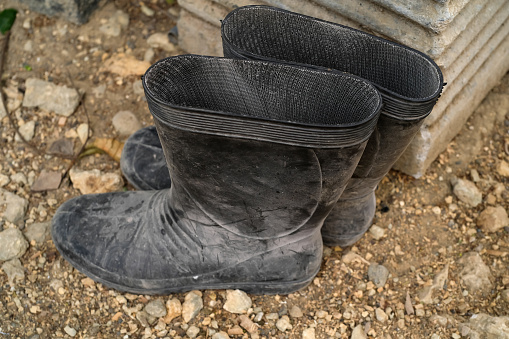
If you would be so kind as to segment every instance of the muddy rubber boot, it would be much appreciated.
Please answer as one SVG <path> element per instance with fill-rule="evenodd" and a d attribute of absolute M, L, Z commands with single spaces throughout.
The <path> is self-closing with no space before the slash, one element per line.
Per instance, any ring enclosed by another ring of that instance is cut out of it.
<path fill-rule="evenodd" d="M 431 111 L 442 91 L 443 79 L 440 69 L 429 57 L 418 51 L 348 27 L 272 7 L 262 6 L 245 6 L 230 12 L 222 22 L 222 32 L 224 55 L 233 58 L 274 61 L 338 70 L 359 76 L 372 82 L 381 92 L 384 104 L 376 130 L 373 134 L 354 174 L 338 203 L 326 220 L 322 232 L 324 243 L 329 246 L 349 246 L 359 240 L 371 225 L 376 210 L 375 188 L 408 146 L 425 118 Z"/>
<path fill-rule="evenodd" d="M 321 226 L 350 178 L 375 127 L 381 105 L 381 95 L 371 84 L 354 76 L 274 63 L 187 55 L 162 59 L 146 71 L 143 82 L 150 111 L 154 118 L 172 180 L 171 189 L 84 195 L 70 200 L 59 207 L 52 221 L 52 238 L 59 252 L 77 269 L 95 280 L 118 290 L 144 294 L 164 294 L 197 289 L 238 289 L 257 294 L 290 293 L 310 283 L 320 268 L 322 253 Z"/>

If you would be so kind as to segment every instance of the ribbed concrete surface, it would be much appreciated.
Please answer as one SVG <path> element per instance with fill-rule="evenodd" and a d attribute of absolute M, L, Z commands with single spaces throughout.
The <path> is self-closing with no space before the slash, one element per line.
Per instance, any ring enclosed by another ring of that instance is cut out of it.
<path fill-rule="evenodd" d="M 396 0 L 256 0 L 178 0 L 182 10 L 178 24 L 180 47 L 191 53 L 213 55 L 222 55 L 220 32 L 220 22 L 229 11 L 236 7 L 255 4 L 271 5 L 356 28 L 410 46 L 431 56 L 442 69 L 447 85 L 435 109 L 425 122 L 419 134 L 395 167 L 412 176 L 420 176 L 458 131 L 485 96 L 509 69 L 509 0 L 422 0 L 418 1 Z"/>

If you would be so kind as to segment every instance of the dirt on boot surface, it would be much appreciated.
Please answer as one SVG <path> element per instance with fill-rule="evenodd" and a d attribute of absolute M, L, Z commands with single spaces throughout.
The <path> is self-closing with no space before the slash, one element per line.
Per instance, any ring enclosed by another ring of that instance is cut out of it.
<path fill-rule="evenodd" d="M 98 284 L 77 271 L 59 256 L 48 234 L 48 227 L 55 210 L 64 202 L 85 192 L 133 189 L 122 180 L 118 163 L 106 154 L 94 154 L 78 160 L 71 171 L 74 183 L 65 175 L 59 189 L 33 193 L 34 185 L 50 184 L 49 180 L 38 180 L 43 171 L 64 175 L 72 161 L 49 153 L 72 154 L 80 150 L 88 128 L 92 137 L 122 140 L 135 129 L 153 124 L 140 85 L 140 69 L 163 57 L 180 54 L 178 46 L 158 43 L 156 32 L 165 35 L 174 26 L 179 8 L 164 1 L 136 2 L 117 0 L 104 5 L 82 26 L 30 12 L 13 1 L 1 3 L 0 11 L 13 6 L 20 11 L 13 27 L 2 80 L 2 88 L 10 114 L 24 136 L 37 150 L 15 137 L 15 129 L 0 110 L 0 267 L 0 338 L 13 338 L 354 338 L 509 338 L 509 135 L 509 74 L 486 98 L 459 135 L 433 163 L 424 177 L 416 179 L 392 170 L 377 189 L 377 213 L 371 230 L 352 248 L 325 248 L 322 269 L 310 286 L 291 295 L 258 296 L 221 290 L 211 290 L 164 296 L 146 296 L 121 293 Z M 54 113 L 54 100 L 40 101 L 37 107 L 31 107 L 28 100 L 33 82 L 32 77 L 58 86 L 54 95 L 65 95 L 66 89 L 76 89 L 82 100 L 69 116 Z"/>

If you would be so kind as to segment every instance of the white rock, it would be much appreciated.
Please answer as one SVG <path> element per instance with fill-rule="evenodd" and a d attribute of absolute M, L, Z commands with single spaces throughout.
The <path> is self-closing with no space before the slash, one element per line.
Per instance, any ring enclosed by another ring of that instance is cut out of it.
<path fill-rule="evenodd" d="M 493 288 L 491 281 L 493 278 L 490 269 L 483 261 L 480 255 L 476 252 L 469 252 L 462 256 L 462 258 L 457 262 L 464 267 L 460 270 L 459 276 L 463 283 L 466 287 L 469 292 L 474 293 L 478 291 L 487 292 Z"/>
<path fill-rule="evenodd" d="M 84 123 L 82 124 L 80 124 L 77 128 L 77 133 L 80 140 L 82 144 L 85 144 L 89 135 L 89 125 Z"/>
<path fill-rule="evenodd" d="M 0 189 L 0 207 L 5 204 L 5 209 L 3 214 L 4 218 L 8 221 L 12 223 L 16 223 L 22 220 L 24 216 L 28 206 L 28 202 L 25 198 L 20 197 L 15 194 L 3 189 Z"/>
<path fill-rule="evenodd" d="M 46 110 L 55 112 L 57 114 L 65 116 L 71 116 L 79 104 L 80 100 L 80 96 L 77 90 L 63 86 L 58 86 L 53 83 L 34 78 L 27 79 L 25 84 L 26 88 L 23 104 L 24 107 L 39 107 Z"/>
<path fill-rule="evenodd" d="M 72 337 L 76 336 L 77 332 L 75 329 L 69 326 L 66 326 L 64 329 L 64 330 L 68 335 Z"/>
<path fill-rule="evenodd" d="M 214 334 L 213 333 L 212 339 L 227 339 L 231 338 L 229 336 L 226 332 L 222 331 L 219 332 Z"/>
<path fill-rule="evenodd" d="M 25 237 L 27 238 L 29 242 L 34 241 L 37 243 L 42 243 L 48 238 L 50 234 L 51 222 L 49 221 L 47 222 L 39 223 L 35 223 L 27 226 L 25 232 Z"/>
<path fill-rule="evenodd" d="M 368 271 L 368 276 L 369 280 L 373 282 L 375 286 L 379 288 L 384 286 L 385 285 L 389 275 L 389 271 L 388 270 L 385 266 L 376 264 L 377 263 L 373 263 L 369 266 Z"/>
<path fill-rule="evenodd" d="M 88 171 L 81 171 L 73 168 L 69 172 L 70 178 L 75 188 L 79 189 L 82 194 L 101 193 L 117 191 L 123 188 L 123 178 L 117 173 L 105 173 L 95 169 Z"/>
<path fill-rule="evenodd" d="M 482 211 L 477 220 L 477 224 L 480 228 L 489 233 L 497 232 L 499 230 L 505 227 L 505 226 L 509 226 L 509 217 L 507 211 L 501 206 L 491 207 L 493 206 L 489 206 L 484 210 Z"/>
<path fill-rule="evenodd" d="M 496 169 L 499 175 L 506 177 L 509 177 L 509 165 L 506 161 L 502 160 L 497 164 L 497 165 Z"/>
<path fill-rule="evenodd" d="M 27 185 L 28 183 L 26 176 L 21 172 L 19 172 L 17 173 L 12 175 L 10 179 L 11 179 L 12 182 L 19 184 Z"/>
<path fill-rule="evenodd" d="M 299 307 L 294 305 L 294 306 L 291 307 L 289 311 L 289 315 L 293 318 L 299 318 L 303 317 L 303 313 L 301 309 Z"/>
<path fill-rule="evenodd" d="M 315 339 L 315 328 L 306 328 L 305 330 L 304 328 L 302 335 L 302 339 Z"/>
<path fill-rule="evenodd" d="M 468 180 L 458 179 L 457 183 L 454 185 L 453 192 L 458 198 L 460 200 L 469 205 L 473 207 L 477 206 L 478 204 L 482 202 L 482 194 L 474 183 Z"/>
<path fill-rule="evenodd" d="M 186 332 L 187 336 L 191 338 L 196 338 L 200 331 L 200 329 L 194 325 L 191 325 Z"/>
<path fill-rule="evenodd" d="M 370 234 L 372 235 L 375 240 L 380 240 L 385 234 L 385 230 L 382 228 L 376 225 L 372 225 L 369 230 Z"/>
<path fill-rule="evenodd" d="M 157 318 L 166 316 L 167 312 L 166 307 L 163 301 L 159 299 L 155 299 L 157 300 L 151 300 L 145 307 L 145 311 L 150 315 Z"/>
<path fill-rule="evenodd" d="M 10 182 L 10 180 L 9 176 L 2 174 L 0 174 L 0 187 L 4 187 L 6 185 Z"/>
<path fill-rule="evenodd" d="M 468 322 L 460 324 L 458 327 L 462 336 L 470 339 L 489 338 L 489 339 L 493 338 L 509 338 L 509 317 L 505 316 L 496 317 L 481 313 L 472 315 Z"/>
<path fill-rule="evenodd" d="M 384 323 L 388 320 L 388 316 L 387 315 L 381 308 L 377 308 L 376 310 L 375 308 L 375 314 L 376 318 L 379 322 Z"/>
<path fill-rule="evenodd" d="M 19 258 L 24 255 L 29 246 L 28 242 L 24 237 L 22 233 L 19 229 L 12 228 L 8 228 L 0 233 L 0 261 L 7 261 L 13 259 Z"/>
<path fill-rule="evenodd" d="M 112 120 L 113 126 L 120 136 L 126 137 L 129 136 L 141 128 L 143 127 L 137 118 L 132 112 L 128 111 L 120 111 L 114 116 Z"/>
<path fill-rule="evenodd" d="M 141 8 L 142 13 L 150 17 L 154 16 L 155 12 L 155 11 L 143 4 L 142 3 Z"/>
<path fill-rule="evenodd" d="M 353 330 L 352 332 L 351 339 L 367 339 L 367 337 L 364 331 L 364 329 L 362 325 L 357 325 Z"/>
<path fill-rule="evenodd" d="M 501 292 L 501 296 L 504 301 L 509 302 L 509 289 L 507 289 Z"/>
<path fill-rule="evenodd" d="M 182 306 L 182 318 L 186 323 L 193 319 L 200 311 L 203 307 L 203 301 L 200 295 L 198 295 L 195 291 L 191 291 L 185 296 L 185 300 Z"/>
<path fill-rule="evenodd" d="M 30 121 L 18 127 L 18 130 L 22 137 L 27 141 L 31 141 L 33 138 L 35 134 L 35 121 Z M 18 134 L 16 133 L 15 137 L 15 141 L 17 142 L 21 142 L 22 140 Z"/>
<path fill-rule="evenodd" d="M 288 316 L 284 315 L 276 322 L 276 326 L 280 331 L 284 332 L 289 329 L 292 329 L 293 327 Z"/>
<path fill-rule="evenodd" d="M 252 301 L 250 297 L 244 292 L 239 290 L 226 290 L 226 301 L 224 304 L 223 308 L 227 311 L 231 313 L 241 314 L 246 313 L 248 309 L 252 306 Z"/>
<path fill-rule="evenodd" d="M 167 34 L 161 33 L 154 33 L 147 39 L 147 43 L 150 47 L 155 48 L 159 48 L 164 50 L 168 52 L 174 52 L 175 50 L 175 45 L 174 45 L 170 42 Z"/>
<path fill-rule="evenodd" d="M 173 299 L 168 300 L 166 304 L 167 313 L 164 319 L 165 323 L 169 323 L 175 318 L 181 315 L 182 313 L 182 305 L 180 301 L 176 298 L 171 298 Z"/>
<path fill-rule="evenodd" d="M 9 284 L 12 286 L 16 280 L 18 280 L 23 281 L 25 277 L 24 270 L 22 265 L 19 259 L 14 259 L 4 262 L 1 267 L 2 269 L 6 274 L 8 278 Z"/>

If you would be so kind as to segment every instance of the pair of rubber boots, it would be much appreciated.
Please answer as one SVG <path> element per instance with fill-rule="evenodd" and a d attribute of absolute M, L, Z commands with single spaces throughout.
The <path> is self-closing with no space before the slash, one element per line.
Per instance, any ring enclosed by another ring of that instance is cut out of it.
<path fill-rule="evenodd" d="M 286 294 L 304 287 L 311 282 L 321 265 L 323 243 L 345 245 L 355 242 L 370 225 L 375 210 L 374 189 L 406 147 L 440 95 L 443 83 L 441 72 L 433 61 L 419 52 L 350 28 L 275 8 L 263 6 L 246 6 L 232 11 L 221 24 L 225 58 L 186 55 L 163 59 L 149 68 L 143 78 L 146 98 L 157 128 L 146 128 L 134 134 L 125 145 L 120 166 L 133 185 L 145 191 L 85 195 L 69 200 L 58 209 L 53 219 L 52 236 L 57 249 L 73 266 L 93 279 L 117 290 L 146 294 L 163 294 L 198 289 L 239 289 L 258 294 Z"/>

